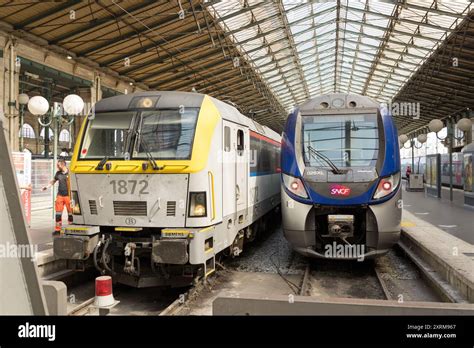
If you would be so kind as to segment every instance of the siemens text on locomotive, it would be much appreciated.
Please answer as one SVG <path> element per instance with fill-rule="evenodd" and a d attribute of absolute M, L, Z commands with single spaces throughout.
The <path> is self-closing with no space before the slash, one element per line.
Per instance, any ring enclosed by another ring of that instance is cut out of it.
<path fill-rule="evenodd" d="M 204 94 L 168 91 L 135 93 L 101 100 L 95 106 L 95 113 L 86 119 L 81 130 L 71 163 L 71 192 L 74 204 L 74 224 L 64 228 L 63 233 L 54 239 L 54 250 L 56 257 L 68 260 L 69 266 L 80 269 L 92 261 L 101 272 L 113 275 L 116 281 L 138 287 L 161 285 L 187 285 L 197 276 L 207 276 L 216 269 L 215 257 L 220 251 L 236 257 L 242 250 L 244 241 L 253 239 L 269 220 L 272 213 L 278 210 L 280 202 L 279 164 L 280 156 L 280 135 L 242 115 L 235 107 Z"/>
<path fill-rule="evenodd" d="M 313 257 L 356 259 L 378 255 L 392 247 L 399 240 L 401 219 L 400 160 L 397 132 L 391 116 L 370 98 L 354 94 L 335 93 L 317 97 L 306 102 L 289 115 L 282 138 L 282 201 L 282 219 L 284 235 L 297 252 Z"/>

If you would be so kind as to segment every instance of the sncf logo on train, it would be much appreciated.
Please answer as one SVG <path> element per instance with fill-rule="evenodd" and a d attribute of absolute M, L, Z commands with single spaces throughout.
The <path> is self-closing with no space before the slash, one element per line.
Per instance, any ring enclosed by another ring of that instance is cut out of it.
<path fill-rule="evenodd" d="M 349 187 L 342 185 L 335 184 L 330 186 L 330 194 L 333 195 L 342 196 L 346 196 L 350 195 L 351 190 Z"/>

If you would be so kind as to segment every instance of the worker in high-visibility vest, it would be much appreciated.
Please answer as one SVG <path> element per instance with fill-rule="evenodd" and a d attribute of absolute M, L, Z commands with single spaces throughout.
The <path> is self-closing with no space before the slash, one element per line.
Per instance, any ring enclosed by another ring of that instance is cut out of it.
<path fill-rule="evenodd" d="M 62 223 L 62 214 L 65 207 L 68 213 L 68 222 L 72 224 L 73 218 L 72 211 L 71 202 L 69 194 L 69 170 L 64 159 L 59 159 L 57 163 L 57 168 L 58 170 L 55 175 L 53 180 L 49 184 L 48 186 L 42 188 L 43 191 L 52 186 L 58 181 L 58 190 L 55 202 L 55 221 L 56 221 L 54 233 L 58 233 L 61 231 Z"/>

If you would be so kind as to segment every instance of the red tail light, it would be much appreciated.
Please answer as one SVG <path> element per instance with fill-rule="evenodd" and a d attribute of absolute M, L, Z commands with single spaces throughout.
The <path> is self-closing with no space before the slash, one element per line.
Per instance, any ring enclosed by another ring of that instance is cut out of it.
<path fill-rule="evenodd" d="M 400 172 L 399 172 L 387 177 L 381 178 L 373 197 L 374 199 L 378 199 L 382 198 L 386 196 L 392 192 L 399 186 L 400 180 Z"/>
<path fill-rule="evenodd" d="M 392 185 L 389 181 L 383 181 L 382 186 L 383 189 L 387 191 L 389 191 L 391 189 Z"/>

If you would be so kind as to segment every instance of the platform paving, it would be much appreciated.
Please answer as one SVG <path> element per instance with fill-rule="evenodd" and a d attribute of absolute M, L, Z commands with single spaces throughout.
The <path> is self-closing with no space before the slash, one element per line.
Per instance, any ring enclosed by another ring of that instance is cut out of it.
<path fill-rule="evenodd" d="M 443 188 L 442 197 L 441 199 L 427 195 L 425 192 L 408 192 L 403 190 L 402 195 L 404 210 L 409 212 L 418 218 L 435 226 L 451 235 L 471 244 L 474 244 L 474 209 L 463 206 L 463 191 L 458 189 L 454 190 L 454 198 L 453 202 L 449 202 L 449 188 Z"/>
<path fill-rule="evenodd" d="M 428 264 L 456 289 L 463 294 L 466 299 L 473 304 L 474 300 L 474 245 L 444 231 L 423 219 L 404 209 L 402 217 L 402 243 L 409 244 L 410 249 L 414 249 L 416 253 L 422 260 Z"/>

